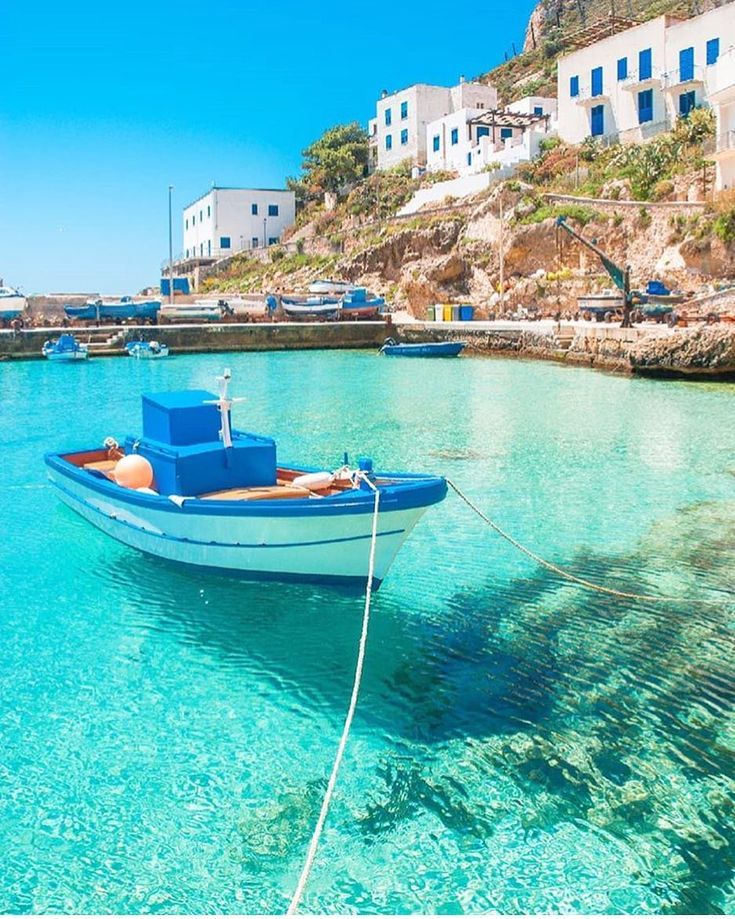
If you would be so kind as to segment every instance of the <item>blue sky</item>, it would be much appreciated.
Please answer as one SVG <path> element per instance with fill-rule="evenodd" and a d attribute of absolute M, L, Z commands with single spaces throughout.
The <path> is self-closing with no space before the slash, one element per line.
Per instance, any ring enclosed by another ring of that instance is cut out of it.
<path fill-rule="evenodd" d="M 462 73 L 469 78 L 495 66 L 513 42 L 520 46 L 533 1 L 486 0 L 483 4 L 456 7 L 440 1 L 384 4 L 277 2 L 248 3 L 133 0 L 117 3 L 8 0 L 0 5 L 0 263 L 0 277 L 30 293 L 46 291 L 132 292 L 158 281 L 161 260 L 167 255 L 167 187 L 174 184 L 175 250 L 180 251 L 180 210 L 212 184 L 274 187 L 299 170 L 301 150 L 329 126 L 351 120 L 367 121 L 382 88 L 394 90 L 418 81 L 451 85 Z"/>

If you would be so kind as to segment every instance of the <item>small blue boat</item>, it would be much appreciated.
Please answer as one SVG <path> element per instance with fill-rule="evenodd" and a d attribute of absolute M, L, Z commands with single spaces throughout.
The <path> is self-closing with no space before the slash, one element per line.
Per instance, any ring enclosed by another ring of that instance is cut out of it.
<path fill-rule="evenodd" d="M 385 299 L 370 293 L 364 288 L 355 288 L 344 294 L 340 301 L 342 318 L 352 319 L 371 318 L 376 317 L 385 304 Z"/>
<path fill-rule="evenodd" d="M 82 306 L 65 305 L 64 310 L 68 318 L 80 320 L 107 320 L 118 321 L 134 319 L 143 321 L 156 320 L 161 307 L 161 302 L 156 300 L 134 302 L 131 297 L 127 296 L 117 301 L 90 300 Z"/>
<path fill-rule="evenodd" d="M 72 333 L 63 333 L 56 339 L 47 340 L 42 347 L 42 355 L 47 359 L 52 361 L 67 362 L 86 360 L 89 356 L 88 349 L 88 345 L 79 343 Z"/>
<path fill-rule="evenodd" d="M 230 411 L 234 400 L 228 397 L 229 370 L 220 379 L 219 397 L 203 390 L 143 395 L 143 434 L 122 439 L 101 438 L 77 450 L 46 454 L 49 479 L 63 502 L 109 536 L 139 551 L 205 571 L 227 572 L 254 579 L 364 582 L 370 570 L 371 541 L 375 539 L 374 586 L 385 577 L 396 555 L 426 510 L 446 498 L 448 482 L 438 475 L 376 472 L 369 458 L 360 459 L 358 468 L 316 469 L 308 465 L 278 463 L 273 439 L 232 429 Z M 380 492 L 377 520 L 374 490 Z"/>
<path fill-rule="evenodd" d="M 419 357 L 457 357 L 466 346 L 466 342 L 441 342 L 407 343 L 399 344 L 394 339 L 390 338 L 385 341 L 379 352 L 390 356 Z"/>
<path fill-rule="evenodd" d="M 169 349 L 168 345 L 155 341 L 135 341 L 126 343 L 125 348 L 129 356 L 139 359 L 158 359 L 168 357 L 169 353 Z"/>

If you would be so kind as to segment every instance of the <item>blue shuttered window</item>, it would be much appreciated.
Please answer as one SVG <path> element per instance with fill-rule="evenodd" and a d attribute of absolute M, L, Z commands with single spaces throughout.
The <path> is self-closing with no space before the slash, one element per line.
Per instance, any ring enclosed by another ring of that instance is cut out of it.
<path fill-rule="evenodd" d="M 715 38 L 708 41 L 706 45 L 706 64 L 709 66 L 717 63 L 719 58 L 720 42 L 719 38 Z"/>
<path fill-rule="evenodd" d="M 400 116 L 402 120 L 406 119 L 408 116 L 408 102 L 402 102 L 400 108 Z"/>
<path fill-rule="evenodd" d="M 258 214 L 258 204 L 254 202 L 251 206 L 251 215 L 257 216 Z"/>
<path fill-rule="evenodd" d="M 501 128 L 500 135 L 502 140 L 511 139 L 513 136 L 513 128 Z"/>
<path fill-rule="evenodd" d="M 489 136 L 490 130 L 488 126 L 478 126 L 476 136 L 478 141 L 485 136 Z"/>
<path fill-rule="evenodd" d="M 440 135 L 434 135 L 432 143 L 434 153 L 440 151 Z"/>
<path fill-rule="evenodd" d="M 626 79 L 628 75 L 628 61 L 627 57 L 623 57 L 617 61 L 617 78 L 619 82 Z"/>
<path fill-rule="evenodd" d="M 682 83 L 694 79 L 694 47 L 680 50 L 679 58 L 680 80 Z"/>
<path fill-rule="evenodd" d="M 391 110 L 392 109 L 388 108 L 385 111 L 385 124 L 386 126 L 390 126 L 392 122 L 392 115 Z"/>
<path fill-rule="evenodd" d="M 392 148 L 392 136 L 388 134 L 385 138 L 385 146 L 386 150 L 391 150 Z"/>
<path fill-rule="evenodd" d="M 268 204 L 268 216 L 279 216 L 279 206 L 275 204 Z"/>
<path fill-rule="evenodd" d="M 454 127 L 451 131 L 451 135 L 450 136 L 451 140 L 451 144 L 454 145 L 458 144 L 458 129 Z"/>
<path fill-rule="evenodd" d="M 596 67 L 591 72 L 591 95 L 594 97 L 603 95 L 603 67 Z"/>
<path fill-rule="evenodd" d="M 579 76 L 572 76 L 570 79 L 570 96 L 573 98 L 579 96 Z"/>
<path fill-rule="evenodd" d="M 639 80 L 643 81 L 652 78 L 652 51 L 650 48 L 639 51 Z"/>
<path fill-rule="evenodd" d="M 402 129 L 400 137 L 401 145 L 407 145 L 408 143 L 408 130 L 406 129 Z"/>
<path fill-rule="evenodd" d="M 222 236 L 224 237 L 220 237 L 220 249 L 229 249 L 231 246 L 231 241 L 230 237 Z"/>
<path fill-rule="evenodd" d="M 681 94 L 679 98 L 679 113 L 682 117 L 686 118 L 692 110 L 696 108 L 696 92 L 693 90 Z"/>

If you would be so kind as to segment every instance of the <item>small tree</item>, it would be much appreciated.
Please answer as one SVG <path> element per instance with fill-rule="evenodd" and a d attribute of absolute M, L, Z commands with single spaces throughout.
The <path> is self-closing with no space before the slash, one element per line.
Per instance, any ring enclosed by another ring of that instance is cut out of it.
<path fill-rule="evenodd" d="M 317 140 L 303 151 L 302 174 L 300 178 L 290 178 L 287 182 L 289 188 L 295 191 L 298 203 L 303 206 L 307 202 L 321 198 L 325 192 L 339 193 L 366 175 L 368 160 L 368 135 L 356 121 L 345 125 L 339 125 L 329 129 Z"/>

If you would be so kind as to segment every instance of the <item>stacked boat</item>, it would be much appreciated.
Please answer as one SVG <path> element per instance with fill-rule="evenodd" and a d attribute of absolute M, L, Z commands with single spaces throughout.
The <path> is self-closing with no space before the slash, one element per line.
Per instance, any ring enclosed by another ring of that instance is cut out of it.
<path fill-rule="evenodd" d="M 272 316 L 280 306 L 287 318 L 294 320 L 316 321 L 321 320 L 355 320 L 376 318 L 385 306 L 384 298 L 374 295 L 365 288 L 349 286 L 339 295 L 335 293 L 314 294 L 312 288 L 320 286 L 325 287 L 338 282 L 316 282 L 310 286 L 310 294 L 305 296 L 293 295 L 283 295 L 279 298 L 272 295 L 266 296 L 266 306 Z"/>
<path fill-rule="evenodd" d="M 89 300 L 82 306 L 65 305 L 64 310 L 68 318 L 72 320 L 94 321 L 98 322 L 104 320 L 119 322 L 126 320 L 149 321 L 156 322 L 161 306 L 161 302 L 157 300 L 135 301 L 129 296 L 125 296 L 116 301 L 108 301 L 101 299 Z"/>
<path fill-rule="evenodd" d="M 4 325 L 8 324 L 22 315 L 26 308 L 26 298 L 15 288 L 4 286 L 0 286 L 0 323 Z"/>

